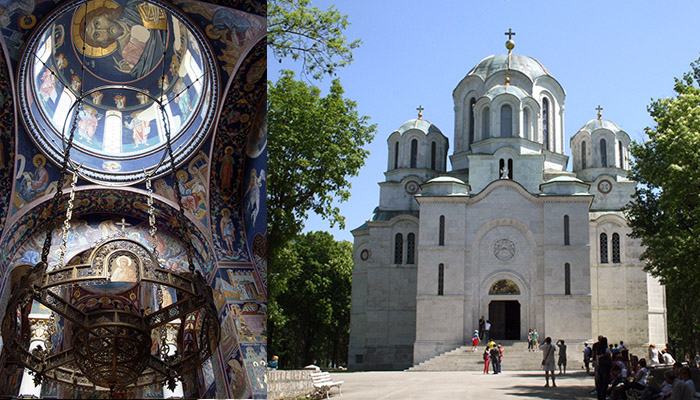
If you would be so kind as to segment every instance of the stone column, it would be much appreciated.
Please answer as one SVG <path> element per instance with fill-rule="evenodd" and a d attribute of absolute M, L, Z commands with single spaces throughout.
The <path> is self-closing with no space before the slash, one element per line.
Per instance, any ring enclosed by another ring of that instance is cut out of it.
<path fill-rule="evenodd" d="M 166 337 L 165 341 L 168 346 L 168 356 L 174 355 L 177 349 L 177 337 L 181 321 L 180 319 L 175 319 L 165 325 L 166 333 Z M 167 381 L 163 385 L 163 399 L 176 398 L 184 398 L 184 394 L 180 377 L 176 381 L 176 387 L 171 391 L 167 386 Z"/>
<path fill-rule="evenodd" d="M 50 315 L 46 314 L 30 314 L 29 319 L 31 334 L 29 350 L 31 352 L 40 346 L 49 350 L 51 333 L 54 329 L 50 325 Z M 41 384 L 36 385 L 34 382 L 34 376 L 30 374 L 30 370 L 25 367 L 23 374 L 18 395 L 19 398 L 41 398 Z"/>

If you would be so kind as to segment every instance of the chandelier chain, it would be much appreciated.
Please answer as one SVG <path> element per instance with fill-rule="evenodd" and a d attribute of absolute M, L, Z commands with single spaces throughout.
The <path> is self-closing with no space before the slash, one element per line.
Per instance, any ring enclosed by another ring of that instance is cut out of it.
<path fill-rule="evenodd" d="M 153 253 L 156 259 L 159 259 L 159 253 L 157 247 L 158 242 L 156 237 L 157 231 L 155 211 L 153 193 L 151 179 L 151 174 L 147 175 L 146 185 L 148 196 L 147 203 L 148 207 L 149 223 L 150 231 L 149 229 L 150 238 L 150 242 Z"/>
<path fill-rule="evenodd" d="M 78 98 L 70 130 L 68 139 L 64 153 L 59 176 L 56 187 L 56 192 L 54 196 L 50 210 L 57 214 L 61 200 L 62 193 L 62 189 L 66 179 L 66 175 L 70 159 L 70 152 L 73 145 L 74 134 L 77 127 L 78 117 L 79 110 L 82 104 L 82 98 Z M 41 262 L 43 262 L 45 269 L 48 265 L 48 257 L 50 250 L 53 231 L 59 222 L 57 218 L 52 220 L 48 221 L 48 226 L 41 254 Z"/>
<path fill-rule="evenodd" d="M 62 268 L 65 264 L 65 256 L 67 248 L 67 242 L 69 233 L 71 228 L 71 224 L 72 214 L 74 207 L 75 191 L 78 178 L 77 174 L 74 170 L 72 178 L 71 187 L 68 201 L 66 209 L 66 217 L 62 229 L 61 240 L 61 244 L 59 250 L 59 259 L 58 263 L 57 268 Z"/>

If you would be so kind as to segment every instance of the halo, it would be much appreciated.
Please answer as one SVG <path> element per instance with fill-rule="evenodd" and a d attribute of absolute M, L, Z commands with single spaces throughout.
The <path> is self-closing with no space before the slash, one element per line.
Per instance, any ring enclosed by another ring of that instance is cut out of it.
<path fill-rule="evenodd" d="M 183 174 L 186 180 L 188 176 L 187 173 L 187 172 L 181 170 L 177 172 L 176 175 L 177 180 L 179 181 Z"/>
<path fill-rule="evenodd" d="M 80 37 L 80 33 L 81 25 L 87 13 L 89 13 L 99 8 L 104 7 L 115 9 L 120 6 L 112 0 L 93 0 L 80 6 L 75 12 L 71 26 L 71 30 L 75 48 L 79 53 L 83 54 L 83 46 L 85 46 L 85 55 L 94 58 L 107 56 L 115 51 L 117 47 L 116 41 L 106 48 L 95 47 L 88 44 Z M 84 10 L 86 6 L 88 10 Z"/>
<path fill-rule="evenodd" d="M 45 165 L 46 163 L 46 159 L 42 154 L 38 154 L 34 156 L 33 161 L 34 166 L 39 167 L 39 162 L 41 159 L 42 165 Z"/>

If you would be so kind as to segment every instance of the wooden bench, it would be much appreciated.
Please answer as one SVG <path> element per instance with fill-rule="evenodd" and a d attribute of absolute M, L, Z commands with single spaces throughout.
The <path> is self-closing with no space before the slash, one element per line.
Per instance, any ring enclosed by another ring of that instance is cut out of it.
<path fill-rule="evenodd" d="M 332 387 L 337 387 L 341 396 L 342 396 L 341 386 L 344 381 L 333 381 L 329 372 L 323 372 L 317 371 L 319 372 L 313 372 L 310 374 L 313 382 L 313 385 L 319 393 L 323 394 L 325 393 L 327 399 L 330 399 L 329 394 Z"/>

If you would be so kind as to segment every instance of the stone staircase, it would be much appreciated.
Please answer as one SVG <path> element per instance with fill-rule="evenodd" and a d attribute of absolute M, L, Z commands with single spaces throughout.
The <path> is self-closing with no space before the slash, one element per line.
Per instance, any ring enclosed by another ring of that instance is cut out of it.
<path fill-rule="evenodd" d="M 483 371 L 484 363 L 482 357 L 485 345 L 479 345 L 477 352 L 471 352 L 471 345 L 466 345 L 447 352 L 425 361 L 408 369 L 408 371 Z M 535 352 L 528 352 L 526 341 L 505 341 L 499 341 L 504 348 L 502 364 L 503 370 L 514 371 L 518 371 L 541 370 L 541 363 L 543 355 L 539 350 Z M 569 355 L 569 364 L 573 364 Z M 578 362 L 576 368 L 580 369 Z M 493 371 L 491 365 L 489 370 Z"/>

